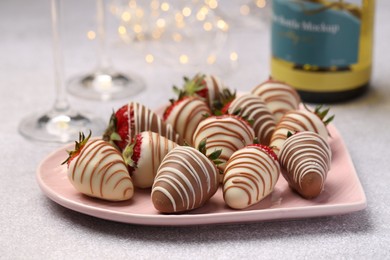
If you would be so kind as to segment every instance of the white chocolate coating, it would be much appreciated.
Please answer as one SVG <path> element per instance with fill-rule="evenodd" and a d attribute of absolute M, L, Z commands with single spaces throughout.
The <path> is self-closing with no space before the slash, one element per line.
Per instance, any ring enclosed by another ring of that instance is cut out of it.
<path fill-rule="evenodd" d="M 121 155 L 114 147 L 105 141 L 96 139 L 88 141 L 78 156 L 71 161 L 68 170 L 68 178 L 75 188 L 80 192 L 86 195 L 112 201 L 117 201 L 128 200 L 133 196 L 134 190 L 132 180 L 128 172 L 127 168 Z"/>
<path fill-rule="evenodd" d="M 298 109 L 301 101 L 299 95 L 295 89 L 285 83 L 273 80 L 268 80 L 252 89 L 251 93 L 261 97 L 275 117 L 275 121 L 278 122 L 285 113 L 289 111 Z"/>
<path fill-rule="evenodd" d="M 207 138 L 206 147 L 207 155 L 217 150 L 222 149 L 222 152 L 219 158 L 227 162 L 233 153 L 249 144 L 252 144 L 255 136 L 253 129 L 250 125 L 237 117 L 233 116 L 213 116 L 201 121 L 194 134 L 193 139 L 194 147 L 198 147 L 201 141 L 205 138 Z M 221 164 L 217 167 L 223 171 L 227 163 Z M 221 180 L 222 182 L 222 175 Z"/>
<path fill-rule="evenodd" d="M 214 195 L 218 188 L 219 181 L 218 171 L 215 165 L 204 155 L 194 148 L 187 146 L 178 146 L 169 152 L 163 160 L 158 170 L 152 189 L 152 201 L 156 209 L 162 212 L 169 213 L 179 212 L 191 210 L 201 206 Z"/>
<path fill-rule="evenodd" d="M 210 115 L 211 112 L 208 106 L 205 102 L 198 98 L 192 98 L 192 97 L 184 100 L 177 104 L 171 112 L 166 119 L 166 122 L 171 125 L 172 125 L 175 130 L 184 140 L 187 144 L 192 145 L 192 138 L 196 128 L 201 121 L 205 119 L 204 115 L 206 114 Z"/>
<path fill-rule="evenodd" d="M 223 181 L 223 188 L 224 200 L 229 207 L 236 209 L 244 209 L 259 202 L 273 191 L 280 174 L 280 167 L 278 162 L 266 152 L 262 149 L 258 147 L 246 147 L 233 153 L 225 169 Z"/>
<path fill-rule="evenodd" d="M 161 162 L 168 152 L 178 145 L 176 143 L 156 133 L 148 131 L 150 132 L 142 132 L 141 134 L 142 138 L 140 159 L 138 159 L 137 166 L 133 172 L 131 176 L 133 180 L 134 186 L 141 188 L 148 188 L 152 187 L 159 165 L 160 167 Z"/>
<path fill-rule="evenodd" d="M 229 114 L 234 114 L 238 110 L 240 110 L 240 116 L 248 119 L 253 121 L 252 127 L 260 144 L 269 145 L 270 140 L 275 128 L 276 124 L 275 120 L 269 109 L 259 96 L 251 94 L 244 94 L 233 101 L 230 105 L 228 110 Z"/>
<path fill-rule="evenodd" d="M 330 169 L 331 161 L 331 149 L 326 140 L 316 133 L 310 132 L 299 132 L 286 140 L 281 150 L 279 159 L 283 175 L 293 189 L 294 189 L 303 196 L 307 198 L 317 197 L 323 189 L 327 174 Z"/>
<path fill-rule="evenodd" d="M 328 131 L 325 124 L 322 121 L 317 115 L 309 111 L 305 110 L 293 110 L 286 113 L 279 122 L 276 127 L 271 139 L 270 146 L 273 147 L 274 152 L 278 155 L 281 147 L 286 139 L 289 131 L 292 133 L 305 131 L 309 131 L 317 133 L 326 140 L 328 139 Z"/>

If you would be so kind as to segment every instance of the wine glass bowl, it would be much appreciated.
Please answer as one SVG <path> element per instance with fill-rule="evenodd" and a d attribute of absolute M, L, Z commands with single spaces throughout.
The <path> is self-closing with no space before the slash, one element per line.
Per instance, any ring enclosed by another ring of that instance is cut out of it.
<path fill-rule="evenodd" d="M 105 101 L 115 99 L 119 99 L 135 95 L 145 89 L 145 84 L 142 78 L 135 73 L 125 73 L 116 71 L 112 65 L 106 49 L 107 45 L 106 40 L 106 9 L 104 4 L 104 0 L 96 0 L 96 5 L 97 43 L 97 59 L 98 64 L 96 69 L 90 73 L 72 78 L 68 83 L 68 89 L 69 93 L 75 96 L 87 99 L 96 100 L 101 100 Z"/>
<path fill-rule="evenodd" d="M 68 84 L 68 92 L 73 95 L 86 99 L 107 101 L 108 100 L 118 99 L 130 96 L 136 95 L 144 89 L 144 83 L 141 77 L 135 74 L 126 74 L 108 69 L 100 69 L 89 74 L 76 77 L 70 80 Z"/>
<path fill-rule="evenodd" d="M 73 140 L 77 140 L 77 137 L 80 132 L 88 133 L 86 132 L 91 131 L 95 134 L 101 134 L 105 126 L 103 121 L 88 113 L 82 113 L 72 110 L 59 112 L 55 110 L 51 110 L 45 113 L 35 113 L 24 118 L 19 125 L 19 131 L 21 135 L 30 140 L 44 142 L 52 142 L 65 143 Z"/>

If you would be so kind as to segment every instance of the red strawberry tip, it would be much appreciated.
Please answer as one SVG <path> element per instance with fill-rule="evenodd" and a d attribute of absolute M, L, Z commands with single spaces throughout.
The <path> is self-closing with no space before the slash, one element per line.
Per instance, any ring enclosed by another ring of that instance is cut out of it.
<path fill-rule="evenodd" d="M 221 114 L 228 114 L 228 111 L 230 106 L 233 101 L 234 100 L 231 101 L 226 104 L 225 104 L 221 110 Z"/>
<path fill-rule="evenodd" d="M 274 160 L 278 160 L 277 156 L 273 150 L 272 147 L 271 147 L 265 145 L 259 144 L 253 143 L 255 144 L 251 144 L 246 147 L 256 147 L 262 150 L 271 156 Z"/>

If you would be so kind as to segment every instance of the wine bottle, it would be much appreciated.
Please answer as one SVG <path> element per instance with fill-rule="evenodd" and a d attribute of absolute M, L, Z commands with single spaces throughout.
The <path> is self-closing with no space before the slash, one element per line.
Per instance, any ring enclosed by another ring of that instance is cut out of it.
<path fill-rule="evenodd" d="M 283 81 L 297 89 L 303 101 L 315 103 L 334 103 L 352 99 L 365 93 L 369 86 L 372 68 L 373 29 L 375 6 L 375 0 L 272 0 L 272 29 L 271 42 L 272 46 L 271 69 L 271 77 L 277 80 Z"/>

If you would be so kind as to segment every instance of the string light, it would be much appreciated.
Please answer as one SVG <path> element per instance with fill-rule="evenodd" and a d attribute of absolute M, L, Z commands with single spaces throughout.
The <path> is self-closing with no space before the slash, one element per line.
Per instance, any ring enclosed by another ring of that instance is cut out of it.
<path fill-rule="evenodd" d="M 213 25 L 209 22 L 205 22 L 203 25 L 204 30 L 207 31 L 211 31 L 213 29 Z"/>
<path fill-rule="evenodd" d="M 179 62 L 182 64 L 187 64 L 189 60 L 188 56 L 184 54 L 183 54 L 179 56 Z"/>
<path fill-rule="evenodd" d="M 136 0 L 130 0 L 128 3 L 128 5 L 130 9 L 134 9 L 138 7 L 137 6 Z"/>
<path fill-rule="evenodd" d="M 163 2 L 161 5 L 161 10 L 165 12 L 166 12 L 170 9 L 170 5 L 166 2 Z"/>
<path fill-rule="evenodd" d="M 233 51 L 229 54 L 231 55 L 229 56 L 231 61 L 237 61 L 238 60 L 238 56 L 237 52 Z"/>
<path fill-rule="evenodd" d="M 266 5 L 266 0 L 257 0 L 256 2 L 256 6 L 259 8 L 264 8 Z"/>
<path fill-rule="evenodd" d="M 172 39 L 176 42 L 181 42 L 183 38 L 181 34 L 176 32 L 177 33 L 173 33 L 172 35 Z"/>
<path fill-rule="evenodd" d="M 205 20 L 208 13 L 208 9 L 209 10 L 206 6 L 202 6 L 199 10 L 196 15 L 196 17 L 199 21 L 203 21 Z"/>
<path fill-rule="evenodd" d="M 137 8 L 136 11 L 136 13 L 135 13 L 138 18 L 143 18 L 144 16 L 144 10 L 141 8 Z"/>
<path fill-rule="evenodd" d="M 128 12 L 123 12 L 123 14 L 121 16 L 122 20 L 126 22 L 129 22 L 131 18 L 131 14 Z"/>
<path fill-rule="evenodd" d="M 214 54 L 210 54 L 212 55 L 209 55 L 207 59 L 207 63 L 211 65 L 215 63 L 216 61 L 216 56 Z"/>
<path fill-rule="evenodd" d="M 145 61 L 150 64 L 154 62 L 154 56 L 151 54 L 147 54 L 145 57 Z"/>
<path fill-rule="evenodd" d="M 173 57 L 178 60 L 179 64 L 187 64 L 191 62 L 198 62 L 202 61 L 210 65 L 217 63 L 217 55 L 213 53 L 207 53 L 207 49 L 213 52 L 217 51 L 213 45 L 214 43 L 218 45 L 218 41 L 223 43 L 225 37 L 220 38 L 220 34 L 226 34 L 229 30 L 229 24 L 224 20 L 213 13 L 218 6 L 218 0 L 193 0 L 179 8 L 171 4 L 170 0 L 151 0 L 147 3 L 135 0 L 125 0 L 125 6 L 113 7 L 111 9 L 116 11 L 116 15 L 120 20 L 120 24 L 117 28 L 118 34 L 125 42 L 130 43 L 134 41 L 151 41 L 156 42 L 160 41 L 164 44 L 170 40 L 172 45 L 169 51 L 174 51 Z M 200 52 L 192 52 L 182 43 L 195 40 L 194 44 L 205 44 L 202 48 L 209 46 L 206 50 Z M 146 63 L 151 64 L 155 62 L 155 57 L 153 53 L 148 53 L 143 57 Z M 236 52 L 227 54 L 231 60 L 237 60 L 238 56 Z M 87 36 L 89 40 L 97 36 L 89 32 Z M 208 44 L 211 40 L 212 44 Z"/>
<path fill-rule="evenodd" d="M 151 9 L 153 10 L 157 10 L 159 7 L 159 1 L 157 0 L 152 0 L 150 4 Z"/>
<path fill-rule="evenodd" d="M 87 32 L 87 38 L 90 40 L 94 40 L 96 37 L 96 33 L 93 31 L 91 30 Z"/>
<path fill-rule="evenodd" d="M 205 4 L 206 4 L 212 9 L 216 9 L 218 6 L 218 1 L 216 0 L 205 0 Z"/>
<path fill-rule="evenodd" d="M 247 16 L 250 12 L 250 7 L 247 5 L 242 5 L 240 8 L 240 13 L 245 16 Z"/>
<path fill-rule="evenodd" d="M 121 36 L 122 35 L 126 34 L 127 30 L 126 27 L 122 26 L 119 26 L 118 28 L 118 32 Z"/>
<path fill-rule="evenodd" d="M 164 28 L 166 24 L 166 23 L 165 19 L 161 18 L 159 18 L 156 22 L 157 27 L 162 28 Z"/>
<path fill-rule="evenodd" d="M 222 19 L 220 17 L 217 22 L 217 27 L 221 30 L 225 32 L 227 32 L 229 28 L 228 24 Z"/>
<path fill-rule="evenodd" d="M 142 25 L 138 24 L 135 24 L 133 28 L 133 30 L 137 35 L 137 33 L 141 33 L 142 31 Z"/>
<path fill-rule="evenodd" d="M 182 10 L 182 12 L 183 16 L 188 17 L 190 16 L 192 12 L 191 8 L 187 7 L 184 7 Z"/>

